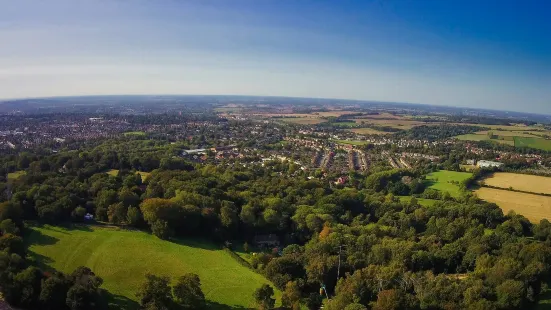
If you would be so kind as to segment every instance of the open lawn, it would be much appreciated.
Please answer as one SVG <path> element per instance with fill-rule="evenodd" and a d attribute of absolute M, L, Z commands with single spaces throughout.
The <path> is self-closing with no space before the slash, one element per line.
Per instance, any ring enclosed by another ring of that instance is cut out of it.
<path fill-rule="evenodd" d="M 542 138 L 534 138 L 518 137 L 514 137 L 514 143 L 515 147 L 526 147 L 543 150 L 547 151 L 551 151 L 551 140 L 547 140 Z"/>
<path fill-rule="evenodd" d="M 7 178 L 8 176 L 8 181 L 11 181 L 16 180 L 22 176 L 26 174 L 26 172 L 22 170 L 18 170 L 20 171 L 11 172 L 13 173 L 8 173 Z"/>
<path fill-rule="evenodd" d="M 358 134 L 371 135 L 386 135 L 391 134 L 391 132 L 387 132 L 381 131 L 375 129 L 369 128 L 352 128 L 354 129 L 349 129 L 350 131 Z"/>
<path fill-rule="evenodd" d="M 516 190 L 538 194 L 551 194 L 551 178 L 549 177 L 510 173 L 499 172 L 484 180 L 485 184 L 490 186 L 502 188 L 507 189 L 511 187 Z"/>
<path fill-rule="evenodd" d="M 473 174 L 466 172 L 457 172 L 453 171 L 439 170 L 441 171 L 430 173 L 426 177 L 429 188 L 444 192 L 448 192 L 452 196 L 457 198 L 460 194 L 460 189 L 459 184 L 471 176 Z"/>
<path fill-rule="evenodd" d="M 53 226 L 42 226 L 40 227 L 31 227 L 28 238 L 30 258 L 39 266 L 69 273 L 79 266 L 88 266 L 104 280 L 102 287 L 113 295 L 111 301 L 116 309 L 137 307 L 136 294 L 147 273 L 170 276 L 173 281 L 180 275 L 190 272 L 198 274 L 201 280 L 202 289 L 207 299 L 214 304 L 213 309 L 229 309 L 243 307 L 248 308 L 253 307 L 254 301 L 252 295 L 255 289 L 268 281 L 260 275 L 239 264 L 227 253 L 210 242 L 198 240 L 180 240 L 176 242 L 163 241 L 145 232 L 95 226 L 80 226 L 70 229 Z M 277 292 L 278 301 L 281 293 Z M 231 307 L 224 307 L 220 305 L 226 305 Z"/>
<path fill-rule="evenodd" d="M 503 190 L 502 190 L 483 187 L 475 191 L 475 192 L 480 198 L 490 202 L 496 203 L 501 208 L 505 214 L 512 210 L 524 216 L 533 222 L 538 222 L 544 218 L 551 219 L 551 197 Z"/>

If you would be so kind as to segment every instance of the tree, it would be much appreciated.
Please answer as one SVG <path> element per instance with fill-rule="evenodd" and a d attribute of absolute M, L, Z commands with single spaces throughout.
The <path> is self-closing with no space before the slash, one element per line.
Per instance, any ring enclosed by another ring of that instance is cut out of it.
<path fill-rule="evenodd" d="M 0 237 L 0 250 L 6 251 L 9 253 L 15 253 L 23 257 L 24 257 L 25 251 L 25 246 L 21 237 L 13 235 L 8 233 L 9 234 L 5 234 Z"/>
<path fill-rule="evenodd" d="M 169 227 L 167 221 L 157 220 L 151 226 L 152 233 L 159 238 L 165 240 L 167 240 L 174 236 L 174 231 Z"/>
<path fill-rule="evenodd" d="M 52 310 L 65 309 L 67 305 L 66 304 L 66 299 L 69 288 L 73 285 L 72 281 L 63 274 L 56 272 L 50 277 L 43 281 L 39 298 L 41 304 L 43 309 Z"/>
<path fill-rule="evenodd" d="M 322 304 L 323 300 L 322 296 L 319 294 L 315 293 L 311 293 L 306 299 L 305 301 L 306 307 L 310 310 L 319 310 Z"/>
<path fill-rule="evenodd" d="M 0 222 L 0 230 L 2 233 L 3 234 L 7 234 L 18 235 L 19 233 L 19 229 L 11 219 L 7 219 Z"/>
<path fill-rule="evenodd" d="M 11 303 L 21 307 L 33 309 L 37 306 L 40 294 L 41 281 L 43 277 L 41 271 L 35 267 L 28 267 L 28 268 L 19 273 L 14 277 L 12 285 L 4 290 L 5 292 L 5 298 Z"/>
<path fill-rule="evenodd" d="M 119 200 L 126 208 L 131 207 L 138 207 L 140 202 L 140 200 L 139 196 L 126 187 L 125 187 L 120 190 L 118 194 Z"/>
<path fill-rule="evenodd" d="M 286 284 L 285 289 L 282 295 L 282 305 L 293 310 L 300 310 L 300 306 L 301 292 L 300 288 L 297 282 L 295 281 L 291 281 Z"/>
<path fill-rule="evenodd" d="M 109 221 L 110 222 L 114 224 L 121 224 L 126 220 L 127 216 L 127 209 L 122 202 L 110 205 L 107 212 Z"/>
<path fill-rule="evenodd" d="M 74 208 L 76 209 L 72 212 L 72 216 L 75 221 L 79 222 L 84 220 L 84 216 L 86 215 L 87 211 L 84 207 L 78 206 L 80 207 Z"/>
<path fill-rule="evenodd" d="M 201 285 L 200 281 L 199 276 L 195 274 L 190 273 L 186 274 L 178 279 L 172 290 L 175 301 L 181 306 L 185 309 L 201 309 L 206 306 L 205 297 L 201 289 Z"/>
<path fill-rule="evenodd" d="M 401 298 L 402 300 L 401 294 L 396 290 L 392 289 L 390 290 L 384 290 L 379 292 L 377 297 L 377 301 L 373 309 L 376 310 L 392 310 L 401 308 Z"/>
<path fill-rule="evenodd" d="M 71 310 L 87 310 L 98 309 L 101 304 L 101 298 L 100 287 L 103 283 L 103 279 L 95 275 L 90 268 L 81 266 L 76 269 L 70 276 L 73 283 L 74 283 L 67 293 L 66 304 Z"/>
<path fill-rule="evenodd" d="M 367 308 L 363 305 L 358 303 L 354 303 L 345 307 L 344 310 L 367 310 Z M 395 309 L 399 309 L 397 308 L 392 308 Z"/>
<path fill-rule="evenodd" d="M 157 276 L 150 274 L 146 274 L 146 281 L 142 285 L 136 295 L 140 301 L 140 305 L 145 308 L 159 309 L 161 310 L 170 309 L 173 302 L 171 291 L 169 284 L 169 277 L 163 277 Z"/>
<path fill-rule="evenodd" d="M 129 207 L 127 213 L 126 220 L 128 224 L 135 227 L 139 225 L 142 221 L 142 217 L 141 213 L 139 209 L 134 207 Z"/>
<path fill-rule="evenodd" d="M 268 284 L 264 284 L 254 292 L 253 296 L 258 307 L 258 309 L 262 310 L 271 309 L 274 307 L 275 303 L 275 299 L 273 298 L 274 292 L 273 288 L 269 285 Z"/>
<path fill-rule="evenodd" d="M 523 302 L 523 298 L 525 295 L 526 290 L 523 283 L 519 281 L 511 280 L 507 280 L 496 287 L 497 301 L 500 308 L 507 309 L 517 309 L 522 307 Z"/>

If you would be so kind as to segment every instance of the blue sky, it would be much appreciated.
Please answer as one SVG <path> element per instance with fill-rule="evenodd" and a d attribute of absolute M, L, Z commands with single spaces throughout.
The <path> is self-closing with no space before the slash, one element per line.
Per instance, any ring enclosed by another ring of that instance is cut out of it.
<path fill-rule="evenodd" d="M 120 94 L 232 94 L 317 97 L 409 102 L 547 113 L 551 115 L 551 1 L 485 1 L 382 0 L 372 1 L 240 0 L 200 1 L 160 0 L 50 0 L 46 1 L 0 0 L 0 98 L 10 98 L 69 95 Z"/>

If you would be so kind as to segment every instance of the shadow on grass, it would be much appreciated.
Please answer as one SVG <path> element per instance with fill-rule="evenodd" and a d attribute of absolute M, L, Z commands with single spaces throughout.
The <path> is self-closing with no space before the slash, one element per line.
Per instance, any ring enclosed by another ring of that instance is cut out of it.
<path fill-rule="evenodd" d="M 253 308 L 247 308 L 240 306 L 231 306 L 211 301 L 207 301 L 207 305 L 206 309 L 221 310 L 242 310 L 255 309 Z"/>
<path fill-rule="evenodd" d="M 25 239 L 29 241 L 28 242 L 29 244 L 38 245 L 52 245 L 58 242 L 59 240 L 58 238 L 50 236 L 44 234 L 40 231 L 31 229 L 29 229 L 25 231 Z"/>
<path fill-rule="evenodd" d="M 104 290 L 103 293 L 106 300 L 107 305 L 107 309 L 128 310 L 140 309 L 139 303 L 124 296 L 118 295 L 116 295 Z"/>
<path fill-rule="evenodd" d="M 220 250 L 223 248 L 221 246 L 213 242 L 206 239 L 189 239 L 185 238 L 185 239 L 176 238 L 169 240 L 172 242 L 179 245 L 208 250 L 215 251 Z"/>
<path fill-rule="evenodd" d="M 426 179 L 423 182 L 423 186 L 424 184 L 425 188 L 428 188 L 433 185 L 437 183 L 437 181 L 430 179 Z"/>
<path fill-rule="evenodd" d="M 27 254 L 27 259 L 30 264 L 37 267 L 42 270 L 44 271 L 51 272 L 55 272 L 56 270 L 50 266 L 55 262 L 55 261 L 49 257 L 30 251 L 28 251 Z"/>

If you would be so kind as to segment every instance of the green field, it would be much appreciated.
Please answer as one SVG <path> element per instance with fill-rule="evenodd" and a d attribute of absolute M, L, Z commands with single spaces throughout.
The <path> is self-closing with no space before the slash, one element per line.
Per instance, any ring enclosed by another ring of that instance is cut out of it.
<path fill-rule="evenodd" d="M 125 136 L 145 136 L 146 134 L 145 132 L 141 131 L 135 131 L 131 132 L 126 132 L 122 134 Z"/>
<path fill-rule="evenodd" d="M 428 174 L 426 178 L 430 188 L 440 191 L 450 193 L 451 196 L 456 197 L 460 196 L 460 188 L 458 184 L 454 184 L 451 182 L 456 182 L 460 183 L 468 178 L 473 174 L 466 172 L 459 172 L 451 171 L 442 170 Z"/>
<path fill-rule="evenodd" d="M 69 273 L 79 266 L 88 266 L 105 281 L 102 287 L 112 294 L 110 301 L 114 308 L 135 308 L 137 304 L 135 295 L 140 285 L 144 281 L 146 273 L 169 276 L 173 279 L 190 271 L 199 275 L 206 298 L 213 303 L 212 309 L 253 308 L 253 292 L 264 283 L 270 283 L 264 277 L 239 264 L 228 254 L 212 243 L 198 240 L 181 240 L 177 242 L 164 241 L 144 232 L 96 226 L 81 226 L 70 229 L 52 226 L 31 227 L 28 238 L 30 259 L 42 267 Z M 277 292 L 278 301 L 280 293 Z"/>
<path fill-rule="evenodd" d="M 454 137 L 459 140 L 466 141 L 487 141 L 509 145 L 514 146 L 515 143 L 512 137 L 508 136 L 496 136 L 499 138 L 495 139 L 491 139 L 485 134 L 464 134 L 466 135 L 461 135 Z"/>
<path fill-rule="evenodd" d="M 7 176 L 9 181 L 16 180 L 22 176 L 26 174 L 26 172 L 22 170 L 18 171 L 16 171 L 8 174 Z"/>
<path fill-rule="evenodd" d="M 514 137 L 514 143 L 515 147 L 526 147 L 543 150 L 547 151 L 551 151 L 551 140 L 548 140 L 540 138 L 517 137 L 516 137 Z"/>

